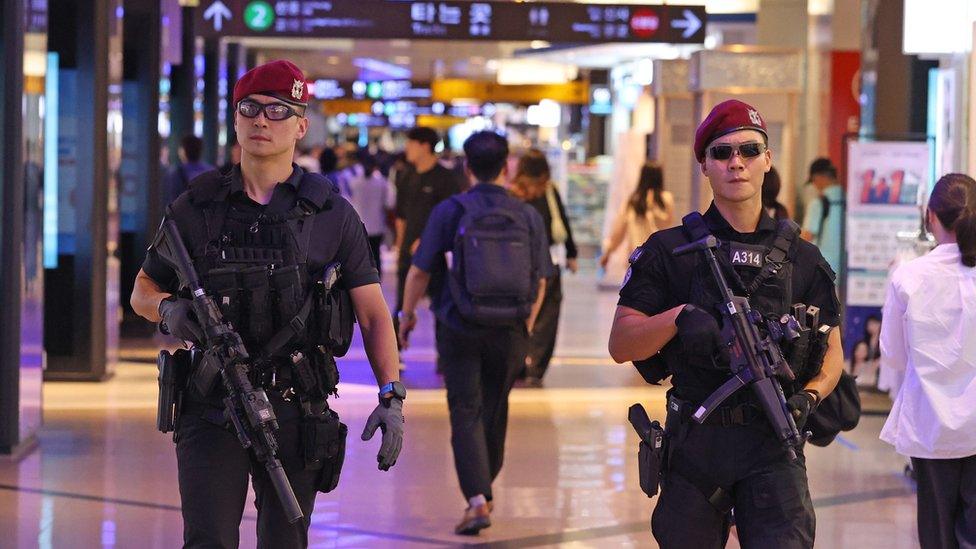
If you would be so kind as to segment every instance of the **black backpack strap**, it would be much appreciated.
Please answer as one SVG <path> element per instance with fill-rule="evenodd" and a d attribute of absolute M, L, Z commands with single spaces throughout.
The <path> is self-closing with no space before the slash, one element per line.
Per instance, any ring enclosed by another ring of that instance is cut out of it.
<path fill-rule="evenodd" d="M 762 269 L 753 280 L 747 289 L 750 295 L 754 292 L 767 280 L 778 273 L 789 259 L 789 252 L 796 238 L 800 232 L 800 227 L 790 219 L 784 219 L 779 221 L 775 239 L 765 258 L 765 263 Z"/>

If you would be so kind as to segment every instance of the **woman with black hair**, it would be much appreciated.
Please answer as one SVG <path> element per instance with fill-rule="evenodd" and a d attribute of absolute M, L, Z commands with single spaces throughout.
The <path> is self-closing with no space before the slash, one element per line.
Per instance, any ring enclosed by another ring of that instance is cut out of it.
<path fill-rule="evenodd" d="M 643 165 L 637 186 L 617 216 L 604 244 L 599 264 L 605 269 L 613 252 L 626 240 L 628 250 L 632 250 L 644 243 L 650 235 L 658 230 L 670 227 L 673 223 L 674 200 L 671 193 L 663 190 L 663 168 L 658 162 L 648 161 Z"/>
<path fill-rule="evenodd" d="M 778 195 L 781 189 L 781 179 L 775 167 L 771 167 L 769 172 L 765 173 L 761 191 L 761 196 L 763 207 L 774 220 L 789 219 L 789 214 L 787 208 L 778 201 Z"/>
<path fill-rule="evenodd" d="M 976 181 L 964 174 L 947 174 L 937 182 L 928 203 L 926 221 L 938 244 L 930 253 L 901 265 L 892 275 L 884 308 L 880 340 L 882 366 L 903 374 L 899 387 L 893 387 L 894 402 L 880 438 L 894 445 L 898 453 L 910 457 L 918 480 L 917 499 L 918 533 L 922 549 L 976 547 L 976 336 Z"/>

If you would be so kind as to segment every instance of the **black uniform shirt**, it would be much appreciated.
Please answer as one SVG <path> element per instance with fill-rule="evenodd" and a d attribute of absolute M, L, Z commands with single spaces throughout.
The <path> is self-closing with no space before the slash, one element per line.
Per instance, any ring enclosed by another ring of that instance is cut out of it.
<path fill-rule="evenodd" d="M 308 270 L 310 274 L 318 272 L 328 263 L 339 261 L 342 267 L 342 280 L 348 289 L 379 282 L 379 277 L 368 243 L 363 225 L 357 213 L 348 201 L 336 192 L 331 197 L 331 207 L 315 214 L 313 232 L 309 242 L 308 261 Z M 244 188 L 239 164 L 231 171 L 230 188 L 227 198 L 231 207 L 257 218 L 262 213 L 269 215 L 284 215 L 292 209 L 296 201 L 304 170 L 295 164 L 290 177 L 276 186 L 268 205 L 261 205 L 249 197 Z M 177 279 L 174 270 L 158 257 L 154 249 L 150 249 L 143 264 L 143 270 L 164 289 L 174 290 Z M 189 193 L 184 193 L 176 200 L 190 200 Z"/>
<path fill-rule="evenodd" d="M 443 254 L 454 249 L 455 236 L 463 213 L 461 205 L 453 200 L 446 200 L 435 207 L 421 237 L 421 242 L 416 253 L 412 256 L 412 264 L 431 275 L 431 308 L 438 320 L 459 331 L 469 331 L 478 327 L 462 320 L 454 303 L 446 278 L 447 265 Z M 552 276 L 554 270 L 549 252 L 546 233 L 540 214 L 529 205 L 522 203 L 522 209 L 529 220 L 532 240 L 535 247 L 534 256 L 537 262 L 533 269 L 541 279 Z M 506 195 L 507 191 L 502 187 L 488 183 L 480 183 L 469 189 L 469 193 L 488 193 Z"/>
<path fill-rule="evenodd" d="M 421 174 L 411 167 L 397 189 L 396 206 L 396 216 L 406 221 L 403 246 L 401 250 L 401 257 L 408 258 L 410 249 L 414 243 L 421 235 L 434 207 L 443 200 L 461 191 L 461 181 L 454 173 L 437 163 L 432 169 Z"/>
<path fill-rule="evenodd" d="M 694 271 L 700 259 L 700 252 L 674 257 L 671 252 L 674 248 L 690 242 L 682 226 L 655 232 L 642 247 L 620 292 L 619 305 L 629 307 L 649 316 L 655 315 L 689 302 Z M 790 260 L 793 264 L 792 287 L 792 302 L 820 307 L 820 323 L 834 326 L 839 324 L 840 305 L 837 299 L 833 272 L 815 245 L 797 237 L 791 251 Z M 732 228 L 713 204 L 703 216 L 711 234 L 723 241 L 733 241 L 751 245 L 771 246 L 777 231 L 777 223 L 763 211 L 755 233 L 740 233 Z M 699 403 L 728 378 L 728 372 L 717 372 L 702 365 L 690 365 L 673 373 L 672 383 L 681 398 Z M 747 271 L 750 267 L 735 267 L 746 284 L 758 270 Z M 668 345 L 680 345 L 677 337 Z"/>

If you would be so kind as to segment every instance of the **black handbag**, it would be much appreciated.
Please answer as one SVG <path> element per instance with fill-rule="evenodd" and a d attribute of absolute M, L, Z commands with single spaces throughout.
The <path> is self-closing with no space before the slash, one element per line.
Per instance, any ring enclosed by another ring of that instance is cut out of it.
<path fill-rule="evenodd" d="M 822 401 L 814 412 L 809 416 L 805 428 L 812 433 L 809 442 L 814 445 L 823 447 L 829 445 L 840 432 L 854 429 L 858 424 L 861 413 L 861 404 L 855 377 L 845 371 L 841 375 L 836 388 Z"/>

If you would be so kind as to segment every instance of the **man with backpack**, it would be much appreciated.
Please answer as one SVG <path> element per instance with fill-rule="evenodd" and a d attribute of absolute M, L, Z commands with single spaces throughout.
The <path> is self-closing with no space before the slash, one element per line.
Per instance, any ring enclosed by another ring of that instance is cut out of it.
<path fill-rule="evenodd" d="M 809 174 L 810 182 L 817 189 L 818 197 L 806 203 L 801 236 L 805 239 L 815 244 L 835 272 L 839 272 L 841 265 L 842 238 L 841 231 L 844 214 L 844 190 L 837 180 L 837 170 L 828 158 L 818 158 L 811 163 Z"/>
<path fill-rule="evenodd" d="M 431 307 L 442 328 L 438 331 L 437 348 L 443 362 L 450 417 L 455 465 L 462 491 L 469 505 L 454 532 L 460 535 L 474 535 L 491 524 L 492 495 L 491 484 L 502 467 L 508 410 L 508 395 L 523 363 L 526 335 L 531 332 L 545 293 L 545 280 L 553 268 L 549 254 L 547 237 L 541 216 L 532 207 L 508 195 L 503 186 L 507 178 L 508 143 L 503 136 L 483 130 L 470 136 L 463 145 L 467 160 L 466 172 L 473 185 L 469 192 L 449 198 L 435 207 L 425 228 L 407 276 L 402 310 L 398 312 L 400 344 L 407 348 L 409 334 L 416 325 L 415 307 L 434 277 Z"/>

